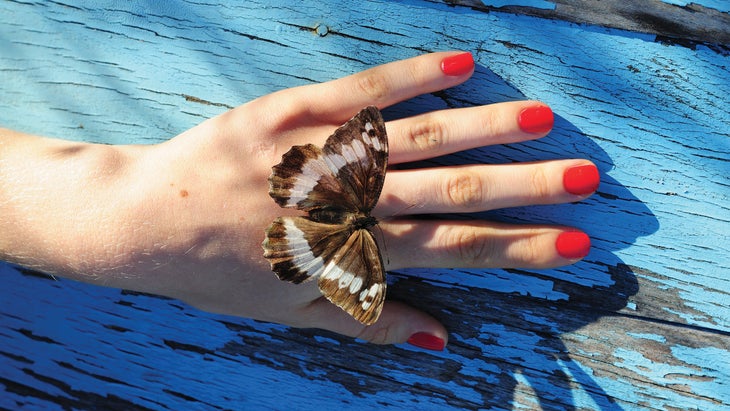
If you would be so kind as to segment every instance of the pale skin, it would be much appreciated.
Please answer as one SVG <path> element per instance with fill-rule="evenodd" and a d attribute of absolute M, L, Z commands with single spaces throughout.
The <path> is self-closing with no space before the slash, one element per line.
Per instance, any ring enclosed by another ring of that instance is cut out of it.
<path fill-rule="evenodd" d="M 259 98 L 205 122 L 163 143 L 147 146 L 99 145 L 39 137 L 0 129 L 0 259 L 55 275 L 95 284 L 171 296 L 204 310 L 303 327 L 316 327 L 381 344 L 403 343 L 414 333 L 426 333 L 447 341 L 446 327 L 428 314 L 399 302 L 387 301 L 378 322 L 365 327 L 322 297 L 315 282 L 295 285 L 278 280 L 262 253 L 264 230 L 276 216 L 303 213 L 279 208 L 268 195 L 268 175 L 291 145 L 313 143 L 321 146 L 332 131 L 368 104 L 383 108 L 417 95 L 451 87 L 466 81 L 472 73 L 448 77 L 440 69 L 441 60 L 456 53 L 434 53 L 391 63 L 330 82 L 284 90 Z M 547 268 L 576 263 L 556 253 L 556 237 L 569 228 L 543 225 L 513 226 L 485 221 L 409 220 L 411 214 L 479 211 L 505 207 L 576 202 L 588 196 L 568 193 L 563 186 L 562 177 L 567 168 L 591 163 L 581 158 L 506 165 L 479 164 L 416 170 L 389 170 L 374 216 L 380 219 L 378 241 L 387 243 L 386 270 L 408 267 L 514 267 Z M 428 113 L 386 123 L 389 136 L 391 165 L 488 145 L 518 142 L 542 137 L 545 133 L 521 132 L 516 119 L 523 108 L 543 104 L 532 100 Z"/>

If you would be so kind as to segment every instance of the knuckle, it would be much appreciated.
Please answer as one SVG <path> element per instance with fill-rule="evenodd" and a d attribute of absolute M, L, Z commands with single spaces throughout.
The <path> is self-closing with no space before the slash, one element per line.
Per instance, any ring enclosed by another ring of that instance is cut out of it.
<path fill-rule="evenodd" d="M 414 123 L 407 136 L 409 138 L 411 145 L 421 151 L 438 151 L 444 144 L 446 136 L 446 127 L 442 122 L 429 118 Z"/>
<path fill-rule="evenodd" d="M 513 254 L 506 256 L 511 260 L 517 262 L 518 265 L 523 266 L 532 266 L 544 260 L 546 255 L 544 252 L 544 244 L 539 233 L 532 233 L 525 236 L 522 240 L 518 242 L 517 246 L 511 248 Z"/>
<path fill-rule="evenodd" d="M 455 208 L 467 210 L 475 210 L 485 202 L 485 195 L 482 181 L 483 177 L 471 171 L 461 170 L 450 175 L 445 181 L 443 190 L 445 203 Z"/>
<path fill-rule="evenodd" d="M 386 326 L 380 326 L 375 325 L 364 327 L 362 331 L 356 336 L 356 338 L 365 340 L 371 343 L 380 345 L 392 343 L 389 336 L 389 328 Z"/>
<path fill-rule="evenodd" d="M 551 191 L 549 187 L 548 178 L 545 171 L 542 167 L 537 167 L 531 174 L 530 178 L 530 182 L 531 194 L 539 203 L 545 203 L 550 196 Z"/>
<path fill-rule="evenodd" d="M 508 132 L 507 127 L 508 127 L 505 121 L 504 113 L 499 110 L 489 109 L 481 113 L 481 122 L 480 126 L 483 134 L 496 138 L 504 135 Z"/>
<path fill-rule="evenodd" d="M 414 85 L 421 89 L 427 84 L 428 80 L 428 76 L 424 75 L 430 70 L 425 68 L 424 68 L 423 64 L 415 61 L 408 61 L 408 64 L 405 65 L 402 74 L 406 76 L 409 83 Z"/>
<path fill-rule="evenodd" d="M 455 258 L 465 266 L 483 265 L 488 262 L 490 258 L 493 254 L 494 244 L 488 237 L 481 235 L 475 227 L 463 227 L 450 229 L 444 239 L 448 244 L 446 249 L 452 250 L 453 256 Z"/>
<path fill-rule="evenodd" d="M 375 102 L 383 101 L 391 92 L 391 87 L 385 76 L 378 69 L 374 69 L 362 73 L 357 79 L 355 85 L 356 89 L 355 92 L 363 94 Z"/>

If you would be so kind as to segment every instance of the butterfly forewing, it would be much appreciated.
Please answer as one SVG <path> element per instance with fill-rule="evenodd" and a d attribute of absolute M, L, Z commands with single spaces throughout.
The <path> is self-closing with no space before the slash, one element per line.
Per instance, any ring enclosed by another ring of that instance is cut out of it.
<path fill-rule="evenodd" d="M 387 165 L 388 149 L 387 135 L 382 117 L 377 108 L 369 107 L 364 109 L 343 126 L 337 129 L 324 145 L 325 160 L 335 172 L 345 191 L 352 196 L 351 200 L 359 211 L 370 212 L 377 202 L 383 185 Z M 344 162 L 346 167 L 339 166 Z"/>
<path fill-rule="evenodd" d="M 363 211 L 368 212 L 375 206 L 383 186 L 387 164 L 388 145 L 384 122 L 378 108 L 369 107 L 364 109 L 330 136 L 322 149 L 310 144 L 302 146 L 295 146 L 282 157 L 282 162 L 274 167 L 270 179 L 270 195 L 280 206 L 308 211 L 319 208 L 330 208 L 335 207 L 351 212 Z"/>
<path fill-rule="evenodd" d="M 271 197 L 282 207 L 294 208 L 308 212 L 308 217 L 279 217 L 267 228 L 263 248 L 273 270 L 280 279 L 298 283 L 318 276 L 318 285 L 324 296 L 364 324 L 373 324 L 380 314 L 385 297 L 385 274 L 380 253 L 369 227 L 377 222 L 369 214 L 376 204 L 383 186 L 388 159 L 388 143 L 384 122 L 377 108 L 367 107 L 338 129 L 328 138 L 322 149 L 311 144 L 292 147 L 282 158 L 281 163 L 274 166 L 269 180 Z"/>

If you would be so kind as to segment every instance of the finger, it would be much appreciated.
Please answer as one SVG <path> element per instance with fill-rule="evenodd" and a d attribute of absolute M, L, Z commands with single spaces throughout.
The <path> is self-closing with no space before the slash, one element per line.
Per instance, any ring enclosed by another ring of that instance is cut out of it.
<path fill-rule="evenodd" d="M 384 258 L 388 269 L 421 267 L 436 268 L 530 268 L 541 269 L 562 266 L 574 263 L 585 257 L 590 250 L 590 238 L 585 234 L 577 230 L 542 226 L 517 226 L 491 222 L 475 221 L 393 220 L 379 223 L 384 235 Z"/>
<path fill-rule="evenodd" d="M 394 164 L 424 159 L 482 146 L 517 142 L 540 138 L 552 129 L 554 117 L 550 108 L 542 103 L 534 101 L 521 101 L 466 108 L 436 111 L 404 119 L 388 122 L 387 127 L 390 148 L 389 163 Z"/>
<path fill-rule="evenodd" d="M 365 340 L 377 344 L 390 344 L 409 343 L 418 347 L 438 351 L 442 350 L 448 341 L 448 336 L 444 326 L 428 314 L 402 303 L 393 301 L 386 301 L 378 321 L 372 325 L 366 326 L 356 321 L 342 310 L 324 298 L 320 298 L 304 309 L 302 315 L 312 322 L 307 326 L 329 330 L 344 335 Z"/>
<path fill-rule="evenodd" d="M 543 204 L 554 204 L 579 201 L 590 195 L 598 188 L 600 178 L 597 168 L 591 163 L 584 160 L 555 160 L 542 162 L 495 165 L 477 165 L 442 167 L 412 170 L 392 170 L 387 173 L 382 194 L 373 214 L 383 216 L 454 212 L 473 212 L 520 206 Z"/>
<path fill-rule="evenodd" d="M 343 122 L 364 107 L 374 105 L 383 108 L 419 95 L 448 88 L 466 81 L 473 73 L 474 63 L 471 53 L 457 52 L 441 52 L 423 55 L 378 66 L 352 75 L 328 82 L 304 87 L 300 89 L 300 98 L 309 112 L 317 118 Z"/>

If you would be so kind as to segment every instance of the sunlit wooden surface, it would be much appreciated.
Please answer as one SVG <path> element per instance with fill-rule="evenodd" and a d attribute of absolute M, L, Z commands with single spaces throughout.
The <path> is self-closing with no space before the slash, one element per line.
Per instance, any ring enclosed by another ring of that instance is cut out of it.
<path fill-rule="evenodd" d="M 729 10 L 725 1 L 699 1 L 685 8 L 682 1 L 646 1 L 645 9 L 623 19 L 645 24 L 632 27 L 584 2 L 568 14 L 569 1 L 336 1 L 199 3 L 191 1 L 159 2 L 60 1 L 50 2 L 0 1 L 0 122 L 2 126 L 43 135 L 116 144 L 161 142 L 229 108 L 275 90 L 334 79 L 375 65 L 431 51 L 456 49 L 472 51 L 479 65 L 473 78 L 462 86 L 417 98 L 385 111 L 387 119 L 429 110 L 528 98 L 548 102 L 558 116 L 555 130 L 543 141 L 474 150 L 439 159 L 439 163 L 497 163 L 576 157 L 591 158 L 603 174 L 598 194 L 579 204 L 515 209 L 462 217 L 565 224 L 581 227 L 593 237 L 594 251 L 580 264 L 555 270 L 412 270 L 390 273 L 389 295 L 423 308 L 442 320 L 450 330 L 450 345 L 440 354 L 405 346 L 379 347 L 317 330 L 303 330 L 201 312 L 178 301 L 61 280 L 0 264 L 0 409 L 194 410 L 221 409 L 687 409 L 718 410 L 730 408 L 730 90 L 728 41 L 722 32 Z M 681 14 L 694 7 L 717 32 L 656 24 L 664 10 Z M 241 130 L 242 139 L 257 130 Z"/>

